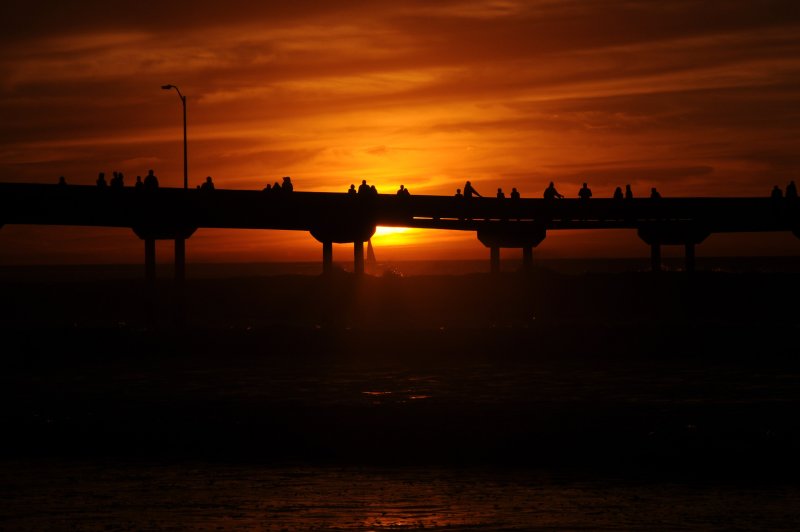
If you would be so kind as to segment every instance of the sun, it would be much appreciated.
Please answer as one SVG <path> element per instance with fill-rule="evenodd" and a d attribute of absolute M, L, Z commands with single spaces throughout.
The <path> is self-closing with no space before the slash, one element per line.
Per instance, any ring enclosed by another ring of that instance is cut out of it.
<path fill-rule="evenodd" d="M 393 246 L 409 244 L 414 242 L 415 232 L 414 228 L 378 226 L 372 238 L 373 245 Z"/>

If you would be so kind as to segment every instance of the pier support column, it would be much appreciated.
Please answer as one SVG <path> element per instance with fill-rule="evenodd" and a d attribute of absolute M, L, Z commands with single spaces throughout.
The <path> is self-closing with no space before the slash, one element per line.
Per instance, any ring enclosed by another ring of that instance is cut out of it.
<path fill-rule="evenodd" d="M 364 248 L 363 241 L 357 240 L 354 243 L 354 273 L 359 276 L 362 276 L 364 273 Z"/>
<path fill-rule="evenodd" d="M 174 269 L 175 281 L 181 285 L 185 280 L 186 268 L 185 243 L 185 238 L 176 238 L 174 242 L 175 247 L 174 258 Z"/>
<path fill-rule="evenodd" d="M 532 271 L 533 265 L 533 247 L 523 247 L 523 270 L 527 272 Z"/>
<path fill-rule="evenodd" d="M 685 271 L 690 273 L 695 271 L 695 244 L 692 242 L 687 242 L 685 245 Z"/>
<path fill-rule="evenodd" d="M 323 274 L 328 275 L 332 273 L 333 269 L 333 245 L 331 241 L 324 241 L 322 244 L 322 256 Z"/>
<path fill-rule="evenodd" d="M 156 241 L 152 238 L 144 238 L 145 248 L 145 277 L 148 285 L 154 285 L 156 276 Z"/>
<path fill-rule="evenodd" d="M 155 284 L 156 278 L 156 264 L 155 260 L 156 254 L 156 241 L 152 238 L 144 238 L 145 248 L 145 317 L 148 327 L 154 327 L 156 323 L 156 288 Z"/>
<path fill-rule="evenodd" d="M 490 246 L 490 272 L 493 274 L 498 274 L 500 271 L 500 246 Z"/>
<path fill-rule="evenodd" d="M 657 272 L 661 271 L 661 247 L 659 243 L 652 243 L 651 246 L 651 268 L 653 272 Z"/>

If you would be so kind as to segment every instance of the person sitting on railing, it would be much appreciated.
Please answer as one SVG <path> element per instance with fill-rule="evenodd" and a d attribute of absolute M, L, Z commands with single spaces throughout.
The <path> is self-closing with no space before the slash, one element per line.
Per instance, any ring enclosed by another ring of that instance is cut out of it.
<path fill-rule="evenodd" d="M 285 176 L 284 178 L 283 176 L 283 182 L 280 188 L 281 192 L 285 193 L 289 193 L 293 191 L 293 185 L 289 176 Z"/>
<path fill-rule="evenodd" d="M 371 185 L 369 189 L 369 197 L 370 197 L 374 198 L 378 196 L 378 192 L 375 186 L 376 185 Z"/>
<path fill-rule="evenodd" d="M 208 191 L 213 191 L 215 188 L 211 176 L 207 176 L 206 180 L 200 187 L 201 190 Z"/>
<path fill-rule="evenodd" d="M 622 190 L 620 186 L 616 187 L 613 195 L 613 199 L 616 201 L 621 201 L 624 199 L 624 195 Z"/>
<path fill-rule="evenodd" d="M 497 191 L 497 196 L 496 194 L 497 199 L 505 199 L 505 195 L 501 188 L 498 188 Z"/>
<path fill-rule="evenodd" d="M 58 185 L 61 186 L 66 186 L 67 184 L 64 176 L 60 176 L 58 181 Z"/>
<path fill-rule="evenodd" d="M 625 198 L 626 200 L 630 200 L 633 199 L 633 195 L 630 184 L 626 184 L 625 194 Z"/>
<path fill-rule="evenodd" d="M 264 186 L 263 192 L 270 193 L 272 192 L 272 185 L 268 183 L 265 187 Z"/>
<path fill-rule="evenodd" d="M 521 196 L 520 195 L 520 194 L 516 188 L 517 187 L 513 187 L 511 192 L 510 195 L 510 199 L 513 200 L 519 200 Z"/>
<path fill-rule="evenodd" d="M 360 196 L 364 196 L 364 197 L 368 196 L 370 192 L 370 188 L 365 179 L 364 179 L 358 188 L 358 195 Z"/>
<path fill-rule="evenodd" d="M 108 185 L 105 179 L 105 176 L 104 172 L 100 172 L 96 181 L 96 184 L 98 188 L 106 188 Z"/>
<path fill-rule="evenodd" d="M 410 196 L 410 192 L 407 188 L 406 189 L 402 183 L 400 187 L 397 192 L 397 195 L 402 197 L 406 197 Z"/>
<path fill-rule="evenodd" d="M 354 184 L 351 184 L 347 192 L 348 196 L 356 196 L 357 194 L 357 192 Z"/>
<path fill-rule="evenodd" d="M 141 190 L 144 186 L 142 179 L 140 175 L 137 175 L 135 184 L 134 185 L 134 189 L 139 190 Z"/>
<path fill-rule="evenodd" d="M 779 186 L 778 185 L 774 185 L 773 189 L 772 189 L 770 197 L 774 200 L 778 200 L 783 199 L 783 192 Z"/>
<path fill-rule="evenodd" d="M 651 187 L 651 193 L 650 198 L 654 200 L 660 200 L 662 197 L 655 187 Z"/>

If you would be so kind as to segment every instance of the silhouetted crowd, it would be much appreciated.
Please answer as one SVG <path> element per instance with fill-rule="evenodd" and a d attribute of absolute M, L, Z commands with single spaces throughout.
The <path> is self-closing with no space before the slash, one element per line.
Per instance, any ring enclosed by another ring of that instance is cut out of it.
<path fill-rule="evenodd" d="M 123 172 L 114 171 L 110 180 L 106 181 L 105 172 L 100 172 L 96 181 L 96 187 L 103 189 L 116 189 L 125 188 Z M 770 194 L 773 200 L 796 200 L 798 196 L 797 188 L 793 179 L 783 190 L 775 184 Z M 378 197 L 378 192 L 375 185 L 369 185 L 364 178 L 358 188 L 352 183 L 347 191 L 348 195 L 365 198 Z M 293 191 L 294 187 L 290 177 L 284 176 L 281 183 L 277 181 L 273 184 L 267 184 L 262 190 L 267 193 L 289 193 Z M 151 168 L 144 179 L 137 174 L 134 189 L 158 189 L 159 181 Z M 483 198 L 468 179 L 463 188 L 457 188 L 454 198 L 468 200 L 475 197 Z M 619 185 L 615 189 L 611 198 L 617 201 L 632 200 L 634 196 L 630 184 L 626 184 L 624 191 Z M 551 180 L 543 193 L 543 199 L 550 201 L 562 199 L 566 197 L 559 192 Z M 584 181 L 576 196 L 583 202 L 588 202 L 593 196 L 592 191 Z M 197 186 L 198 190 L 213 191 L 215 187 L 211 176 L 207 176 L 202 184 Z M 410 191 L 402 183 L 396 193 L 397 197 L 410 197 Z M 520 193 L 515 186 L 509 194 L 511 202 L 521 199 Z M 656 188 L 652 187 L 648 198 L 655 200 L 661 199 L 661 195 Z M 496 195 L 497 200 L 505 200 L 506 196 L 502 188 L 498 188 Z M 64 176 L 60 176 L 57 184 L 65 187 L 67 183 Z"/>

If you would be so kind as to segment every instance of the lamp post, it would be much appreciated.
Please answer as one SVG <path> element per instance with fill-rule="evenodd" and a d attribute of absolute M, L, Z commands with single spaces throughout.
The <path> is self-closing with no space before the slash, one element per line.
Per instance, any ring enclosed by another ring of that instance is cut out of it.
<path fill-rule="evenodd" d="M 184 189 L 188 189 L 188 166 L 187 143 L 187 131 L 186 108 L 186 96 L 184 96 L 176 85 L 168 84 L 162 86 L 161 89 L 168 90 L 175 89 L 181 100 L 183 108 L 183 122 L 184 164 Z"/>

